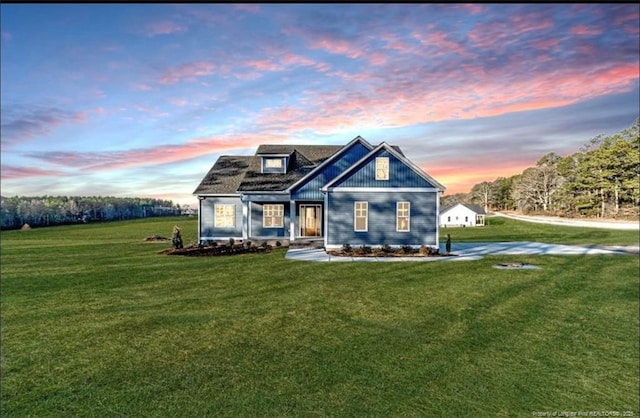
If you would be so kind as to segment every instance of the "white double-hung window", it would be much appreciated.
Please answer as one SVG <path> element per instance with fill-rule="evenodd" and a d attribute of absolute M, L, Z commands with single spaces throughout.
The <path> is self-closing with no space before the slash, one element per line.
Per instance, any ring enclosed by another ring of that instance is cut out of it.
<path fill-rule="evenodd" d="M 283 227 L 283 222 L 284 204 L 268 204 L 263 206 L 263 227 L 268 228 L 278 228 Z"/>
<path fill-rule="evenodd" d="M 354 231 L 368 231 L 368 202 L 364 201 L 355 201 L 354 204 Z"/>
<path fill-rule="evenodd" d="M 389 180 L 389 157 L 377 157 L 375 160 L 375 180 Z"/>
<path fill-rule="evenodd" d="M 235 205 L 231 204 L 214 204 L 214 227 L 216 228 L 235 227 Z"/>
<path fill-rule="evenodd" d="M 410 231 L 410 202 L 397 202 L 396 215 L 396 228 L 397 232 L 406 232 Z"/>

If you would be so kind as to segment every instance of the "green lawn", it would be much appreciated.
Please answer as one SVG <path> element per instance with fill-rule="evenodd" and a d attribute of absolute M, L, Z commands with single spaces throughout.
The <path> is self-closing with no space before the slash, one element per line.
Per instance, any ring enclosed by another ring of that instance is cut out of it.
<path fill-rule="evenodd" d="M 250 416 L 528 416 L 541 411 L 630 411 L 638 416 L 639 364 L 639 257 L 635 255 L 543 256 L 494 256 L 475 261 L 419 263 L 309 263 L 284 260 L 285 250 L 228 257 L 178 257 L 157 254 L 171 244 L 144 243 L 144 237 L 155 234 L 170 236 L 174 223 L 182 227 L 185 244 L 196 239 L 197 219 L 169 218 L 1 232 L 2 335 L 2 416 L 159 416 Z M 608 231 L 569 227 L 555 227 L 491 217 L 486 228 L 443 229 L 441 236 L 451 232 L 454 242 L 503 240 L 595 244 L 638 244 L 638 232 Z M 512 260 L 540 265 L 540 270 L 496 270 L 491 265 Z"/>

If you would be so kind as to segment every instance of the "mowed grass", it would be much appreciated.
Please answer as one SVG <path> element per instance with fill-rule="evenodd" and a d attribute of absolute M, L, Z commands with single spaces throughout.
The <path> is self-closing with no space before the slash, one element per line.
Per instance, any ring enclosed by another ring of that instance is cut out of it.
<path fill-rule="evenodd" d="M 45 416 L 232 416 L 529 416 L 538 411 L 629 411 L 638 414 L 639 364 L 639 284 L 637 255 L 545 256 L 494 256 L 475 261 L 411 263 L 309 263 L 284 260 L 284 248 L 268 254 L 194 258 L 160 255 L 170 244 L 144 243 L 144 237 L 155 234 L 170 236 L 174 223 L 182 226 L 184 243 L 196 240 L 197 219 L 170 218 L 1 232 L 2 313 L 2 416 Z M 492 217 L 485 229 L 448 229 L 454 240 L 491 240 L 496 237 L 566 243 L 638 244 L 637 233 L 539 225 Z M 537 264 L 541 270 L 496 270 L 494 263 L 514 261 Z"/>

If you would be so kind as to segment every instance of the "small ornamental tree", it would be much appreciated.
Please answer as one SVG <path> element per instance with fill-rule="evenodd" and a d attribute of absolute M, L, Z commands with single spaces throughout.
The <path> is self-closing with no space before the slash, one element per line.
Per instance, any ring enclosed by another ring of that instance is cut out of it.
<path fill-rule="evenodd" d="M 172 242 L 172 244 L 173 248 L 177 249 L 181 249 L 183 248 L 183 244 L 181 234 L 181 230 L 176 224 L 173 229 Z"/>

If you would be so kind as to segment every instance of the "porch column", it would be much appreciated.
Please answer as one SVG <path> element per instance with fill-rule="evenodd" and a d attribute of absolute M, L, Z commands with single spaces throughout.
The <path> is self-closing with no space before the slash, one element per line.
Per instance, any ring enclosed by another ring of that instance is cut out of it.
<path fill-rule="evenodd" d="M 198 205 L 199 203 L 198 212 L 198 244 L 202 243 L 201 239 L 202 225 L 202 201 L 207 198 L 203 196 L 198 196 Z"/>
<path fill-rule="evenodd" d="M 290 200 L 290 241 L 294 241 L 295 240 L 296 232 L 295 234 L 296 228 L 296 202 L 292 200 L 291 202 Z"/>
<path fill-rule="evenodd" d="M 249 212 L 248 208 L 249 202 L 242 201 L 242 235 L 245 240 L 249 237 L 248 226 L 249 216 L 248 218 Z"/>

